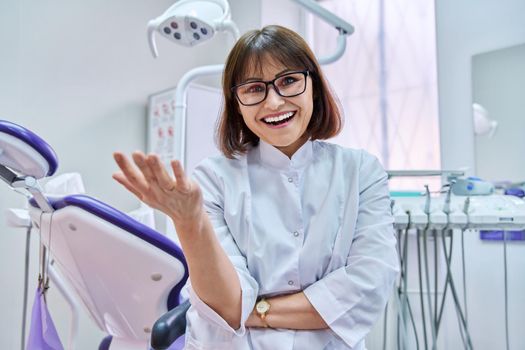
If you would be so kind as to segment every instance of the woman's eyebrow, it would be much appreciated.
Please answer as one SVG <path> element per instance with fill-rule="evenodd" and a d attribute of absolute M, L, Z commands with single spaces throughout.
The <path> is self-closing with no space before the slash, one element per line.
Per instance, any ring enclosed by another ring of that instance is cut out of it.
<path fill-rule="evenodd" d="M 291 71 L 293 71 L 292 69 L 288 68 L 287 68 L 282 71 L 276 74 L 275 77 L 277 77 Z"/>
<path fill-rule="evenodd" d="M 255 81 L 262 81 L 264 80 L 260 77 L 249 77 L 243 80 L 244 82 Z M 288 68 L 285 69 L 277 73 L 274 77 L 278 77 L 287 73 L 288 72 L 293 71 L 292 69 Z"/>
<path fill-rule="evenodd" d="M 243 82 L 256 81 L 262 81 L 262 78 L 258 77 L 249 77 L 245 79 L 243 79 Z"/>

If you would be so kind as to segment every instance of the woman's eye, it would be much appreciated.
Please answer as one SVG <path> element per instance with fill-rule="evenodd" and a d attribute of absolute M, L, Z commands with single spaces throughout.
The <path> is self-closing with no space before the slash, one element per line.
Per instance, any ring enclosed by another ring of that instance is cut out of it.
<path fill-rule="evenodd" d="M 282 86 L 286 86 L 294 83 L 298 80 L 294 78 L 296 77 L 288 76 L 290 77 L 282 77 L 284 78 L 280 81 L 280 85 Z"/>
<path fill-rule="evenodd" d="M 257 84 L 253 84 L 255 85 L 250 85 L 245 88 L 245 93 L 255 93 L 264 92 L 264 88 L 263 85 Z"/>

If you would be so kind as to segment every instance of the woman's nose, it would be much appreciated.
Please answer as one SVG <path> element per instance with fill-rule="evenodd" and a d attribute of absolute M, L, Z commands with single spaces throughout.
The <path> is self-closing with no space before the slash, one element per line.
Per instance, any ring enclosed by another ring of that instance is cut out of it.
<path fill-rule="evenodd" d="M 279 95 L 275 89 L 276 88 L 272 85 L 273 86 L 268 86 L 268 91 L 267 96 L 265 102 L 266 107 L 272 109 L 276 109 L 276 108 L 281 106 L 285 102 L 282 96 Z"/>

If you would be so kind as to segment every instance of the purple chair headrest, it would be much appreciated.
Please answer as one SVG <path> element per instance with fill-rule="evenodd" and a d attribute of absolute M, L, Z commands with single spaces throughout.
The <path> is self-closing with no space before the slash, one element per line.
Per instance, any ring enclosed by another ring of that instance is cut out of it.
<path fill-rule="evenodd" d="M 41 155 L 48 164 L 48 170 L 46 175 L 49 176 L 53 175 L 56 171 L 58 167 L 58 158 L 51 146 L 38 136 L 29 130 L 17 124 L 4 120 L 0 120 L 0 133 L 4 133 L 12 136 L 20 140 L 35 150 L 39 154 Z"/>

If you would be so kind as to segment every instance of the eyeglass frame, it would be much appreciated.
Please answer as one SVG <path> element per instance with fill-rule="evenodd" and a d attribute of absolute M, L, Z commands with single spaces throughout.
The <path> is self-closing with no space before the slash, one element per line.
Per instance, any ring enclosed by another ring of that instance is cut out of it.
<path fill-rule="evenodd" d="M 268 85 L 272 85 L 274 87 L 274 91 L 280 96 L 285 98 L 298 96 L 302 94 L 306 91 L 307 83 L 307 78 L 310 74 L 309 70 L 305 70 L 301 71 L 295 71 L 287 72 L 269 81 L 258 80 L 248 81 L 231 87 L 230 89 L 240 104 L 244 106 L 254 106 L 259 104 L 265 101 L 268 95 L 269 89 Z M 285 96 L 281 94 L 278 87 L 274 84 L 276 80 L 291 74 L 296 74 L 300 73 L 304 75 L 305 79 L 304 89 L 299 93 L 293 95 Z M 265 84 L 265 93 L 264 98 L 260 101 L 256 103 L 250 104 L 246 104 L 242 102 L 237 93 L 237 88 L 241 87 L 241 86 L 249 84 L 253 84 L 254 83 L 261 83 Z"/>

